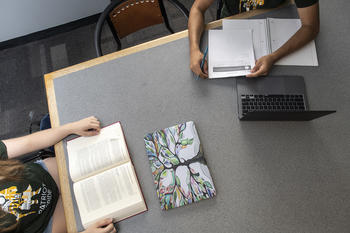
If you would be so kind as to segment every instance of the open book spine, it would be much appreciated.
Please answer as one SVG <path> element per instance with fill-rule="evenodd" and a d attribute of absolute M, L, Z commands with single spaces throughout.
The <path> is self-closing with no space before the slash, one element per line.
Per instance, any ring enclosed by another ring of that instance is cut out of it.
<path fill-rule="evenodd" d="M 148 211 L 148 207 L 146 202 L 145 199 L 144 194 L 141 188 L 140 181 L 139 183 L 139 178 L 136 172 L 134 164 L 131 156 L 130 156 L 128 144 L 126 140 L 123 128 L 121 126 L 121 129 L 125 144 L 127 152 L 127 153 L 129 156 L 129 160 L 131 164 L 136 178 L 137 184 L 139 188 L 139 189 L 141 192 L 142 198 L 145 205 L 145 209 L 146 208 L 143 212 L 140 212 L 142 213 L 146 211 Z M 133 215 L 123 219 L 124 220 L 126 219 L 134 216 L 137 215 L 136 213 L 135 215 Z M 118 123 L 121 125 L 121 124 L 120 120 Z M 141 213 L 138 213 L 138 215 L 139 214 Z"/>
<path fill-rule="evenodd" d="M 140 181 L 139 183 L 139 178 L 136 172 L 134 164 L 131 156 L 130 156 L 128 144 L 126 140 L 124 131 L 120 121 L 117 122 L 113 124 L 119 124 L 121 129 L 123 139 L 125 144 L 125 148 L 134 173 L 134 177 L 135 176 L 138 188 L 140 191 L 143 203 L 145 205 L 145 209 L 144 210 L 140 212 L 129 216 L 119 220 L 120 221 L 130 218 L 134 216 L 142 213 L 148 211 L 148 207 L 144 197 L 144 194 L 141 188 Z"/>

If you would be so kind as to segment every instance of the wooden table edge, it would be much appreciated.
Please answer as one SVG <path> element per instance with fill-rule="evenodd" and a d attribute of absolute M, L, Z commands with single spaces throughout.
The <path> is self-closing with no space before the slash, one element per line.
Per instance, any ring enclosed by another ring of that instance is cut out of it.
<path fill-rule="evenodd" d="M 63 146 L 63 142 L 60 142 L 55 145 L 55 151 L 56 159 L 58 170 L 61 193 L 65 216 L 67 229 L 69 233 L 77 232 L 77 230 L 74 212 L 73 202 L 71 194 L 71 190 L 69 181 L 69 177 L 68 170 L 66 164 L 66 160 Z M 57 110 L 56 99 L 54 90 L 53 79 L 49 73 L 44 76 L 45 80 L 45 85 L 47 94 L 48 106 L 50 115 L 50 119 L 52 127 L 56 127 L 60 126 L 60 124 Z"/>
<path fill-rule="evenodd" d="M 65 75 L 71 73 L 81 70 L 118 58 L 158 46 L 164 44 L 180 39 L 184 38 L 188 36 L 188 29 L 180 32 L 176 33 L 147 42 L 109 54 L 84 62 L 44 75 L 47 98 L 51 122 L 52 127 L 56 127 L 60 126 L 54 88 L 54 79 Z M 67 227 L 67 233 L 73 233 L 77 232 L 77 229 L 74 212 L 73 202 L 71 194 L 71 189 L 69 183 L 69 176 L 67 168 L 63 145 L 63 143 L 61 142 L 55 145 L 55 151 L 61 187 L 61 192 Z M 288 1 L 277 8 L 269 9 L 261 9 L 243 13 L 225 18 L 226 19 L 244 19 L 266 13 L 276 9 L 290 5 L 292 1 Z M 206 24 L 205 29 L 206 30 L 222 26 L 222 19 Z"/>

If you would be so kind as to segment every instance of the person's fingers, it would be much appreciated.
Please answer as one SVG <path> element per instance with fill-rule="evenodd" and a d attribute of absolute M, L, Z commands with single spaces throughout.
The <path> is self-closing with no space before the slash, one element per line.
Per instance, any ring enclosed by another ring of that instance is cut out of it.
<path fill-rule="evenodd" d="M 84 119 L 91 120 L 96 120 L 98 119 L 94 116 L 90 116 Z"/>
<path fill-rule="evenodd" d="M 100 124 L 97 118 L 93 117 L 89 117 L 87 118 L 86 118 L 80 121 L 76 124 L 78 128 L 84 129 L 88 129 L 93 126 L 95 127 L 95 126 Z"/>
<path fill-rule="evenodd" d="M 257 65 L 255 65 L 251 71 L 251 73 L 254 73 L 258 71 L 259 70 L 259 66 Z"/>
<path fill-rule="evenodd" d="M 206 59 L 203 67 L 203 72 L 206 74 L 208 74 L 208 64 Z"/>
<path fill-rule="evenodd" d="M 103 219 L 96 222 L 95 225 L 97 227 L 104 227 L 112 223 L 113 219 L 112 221 L 112 218 L 106 218 L 108 219 Z"/>
<path fill-rule="evenodd" d="M 87 130 L 80 133 L 82 134 L 80 135 L 85 136 L 94 136 L 99 134 L 100 132 L 101 131 L 93 130 Z"/>
<path fill-rule="evenodd" d="M 200 77 L 205 79 L 208 78 L 208 64 L 206 59 L 205 61 L 202 69 L 200 69 Z"/>
<path fill-rule="evenodd" d="M 199 75 L 200 77 L 204 79 L 208 78 L 208 74 L 205 73 L 201 71 Z"/>
<path fill-rule="evenodd" d="M 89 117 L 93 120 L 98 121 L 98 119 L 94 116 Z"/>
<path fill-rule="evenodd" d="M 251 78 L 258 77 L 264 73 L 262 70 L 259 70 L 253 73 L 247 74 L 246 77 Z"/>
<path fill-rule="evenodd" d="M 198 66 L 192 70 L 195 75 L 200 77 L 203 78 L 207 78 L 208 76 L 208 74 L 204 73 L 200 68 L 200 66 Z"/>
<path fill-rule="evenodd" d="M 115 230 L 113 223 L 108 224 L 110 225 L 105 226 L 101 232 L 104 233 L 112 233 L 113 231 L 114 230 Z"/>
<path fill-rule="evenodd" d="M 90 122 L 88 123 L 93 124 L 100 124 L 100 122 L 96 120 L 90 120 Z"/>
<path fill-rule="evenodd" d="M 91 120 L 89 123 L 89 124 L 100 125 L 100 122 L 97 120 Z"/>
<path fill-rule="evenodd" d="M 195 65 L 197 66 L 193 66 L 192 70 L 194 74 L 198 75 L 202 72 L 201 71 L 199 64 Z"/>
<path fill-rule="evenodd" d="M 246 77 L 248 78 L 252 78 L 257 77 L 256 74 L 257 73 L 249 73 L 251 74 L 247 74 Z"/>
<path fill-rule="evenodd" d="M 82 120 L 83 121 L 87 123 L 88 124 L 94 122 L 99 122 L 99 121 L 96 117 L 92 116 L 91 116 L 89 117 L 88 117 Z"/>
<path fill-rule="evenodd" d="M 90 123 L 87 128 L 89 129 L 93 129 L 97 130 L 100 129 L 100 124 L 98 123 Z"/>
<path fill-rule="evenodd" d="M 267 72 L 263 70 L 260 70 L 254 73 L 252 73 L 250 77 L 255 77 L 266 76 L 267 74 Z"/>
<path fill-rule="evenodd" d="M 198 56 L 193 57 L 195 58 L 191 58 L 191 61 L 190 68 L 192 71 L 194 73 L 198 75 L 199 74 L 201 69 L 200 70 L 201 59 L 202 55 L 201 54 Z"/>
<path fill-rule="evenodd" d="M 198 53 L 193 53 L 195 54 L 191 55 L 191 61 L 190 68 L 195 75 L 205 79 L 206 78 L 208 78 L 208 69 L 207 60 L 205 60 L 202 69 L 201 66 L 202 60 L 204 55 L 199 51 Z"/>

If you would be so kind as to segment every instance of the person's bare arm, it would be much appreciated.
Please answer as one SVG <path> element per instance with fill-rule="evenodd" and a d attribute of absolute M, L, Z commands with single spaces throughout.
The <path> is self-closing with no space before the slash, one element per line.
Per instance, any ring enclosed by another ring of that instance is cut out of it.
<path fill-rule="evenodd" d="M 299 49 L 305 45 L 316 37 L 319 31 L 320 24 L 319 17 L 319 2 L 311 6 L 303 8 L 298 8 L 298 11 L 302 24 L 301 28 L 283 45 L 277 50 L 271 54 L 258 59 L 255 66 L 252 70 L 251 74 L 247 75 L 247 77 L 257 77 L 263 75 L 267 75 L 269 71 L 273 64 L 283 57 Z"/>
<path fill-rule="evenodd" d="M 201 70 L 200 65 L 204 54 L 200 50 L 199 45 L 201 36 L 204 29 L 204 13 L 215 0 L 196 0 L 193 4 L 190 13 L 188 24 L 189 41 L 190 51 L 190 69 L 197 75 L 203 78 L 208 78 L 207 67 L 207 62 L 204 63 L 203 71 Z"/>
<path fill-rule="evenodd" d="M 83 136 L 88 136 L 97 135 L 100 130 L 100 124 L 96 117 L 89 117 L 78 121 L 69 123 L 59 127 L 40 131 L 32 134 L 21 137 L 5 140 L 3 141 L 7 148 L 8 157 L 9 159 L 38 150 L 43 149 L 55 144 L 60 141 L 67 136 L 71 134 L 75 134 Z"/>

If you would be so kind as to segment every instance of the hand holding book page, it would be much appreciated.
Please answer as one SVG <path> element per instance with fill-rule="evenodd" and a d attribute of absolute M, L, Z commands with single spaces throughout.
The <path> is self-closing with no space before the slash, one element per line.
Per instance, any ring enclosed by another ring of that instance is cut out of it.
<path fill-rule="evenodd" d="M 79 137 L 67 142 L 67 146 L 70 176 L 73 182 L 73 188 L 81 218 L 82 223 L 85 228 L 97 220 L 107 218 L 113 218 L 116 222 L 147 210 L 134 168 L 129 155 L 124 136 L 120 123 L 118 122 L 102 129 L 99 135 L 91 137 Z"/>
<path fill-rule="evenodd" d="M 248 29 L 243 30 L 209 30 L 209 39 L 208 43 L 209 51 L 208 57 L 209 69 L 209 78 L 218 78 L 231 77 L 244 76 L 250 73 L 250 70 L 254 67 L 255 63 L 253 46 L 252 37 L 252 30 Z"/>
<path fill-rule="evenodd" d="M 194 123 L 192 121 L 177 125 L 148 134 L 144 138 L 146 151 L 156 187 L 156 192 L 163 210 L 178 207 L 212 197 L 216 196 L 216 191 L 202 151 L 200 141 Z"/>

